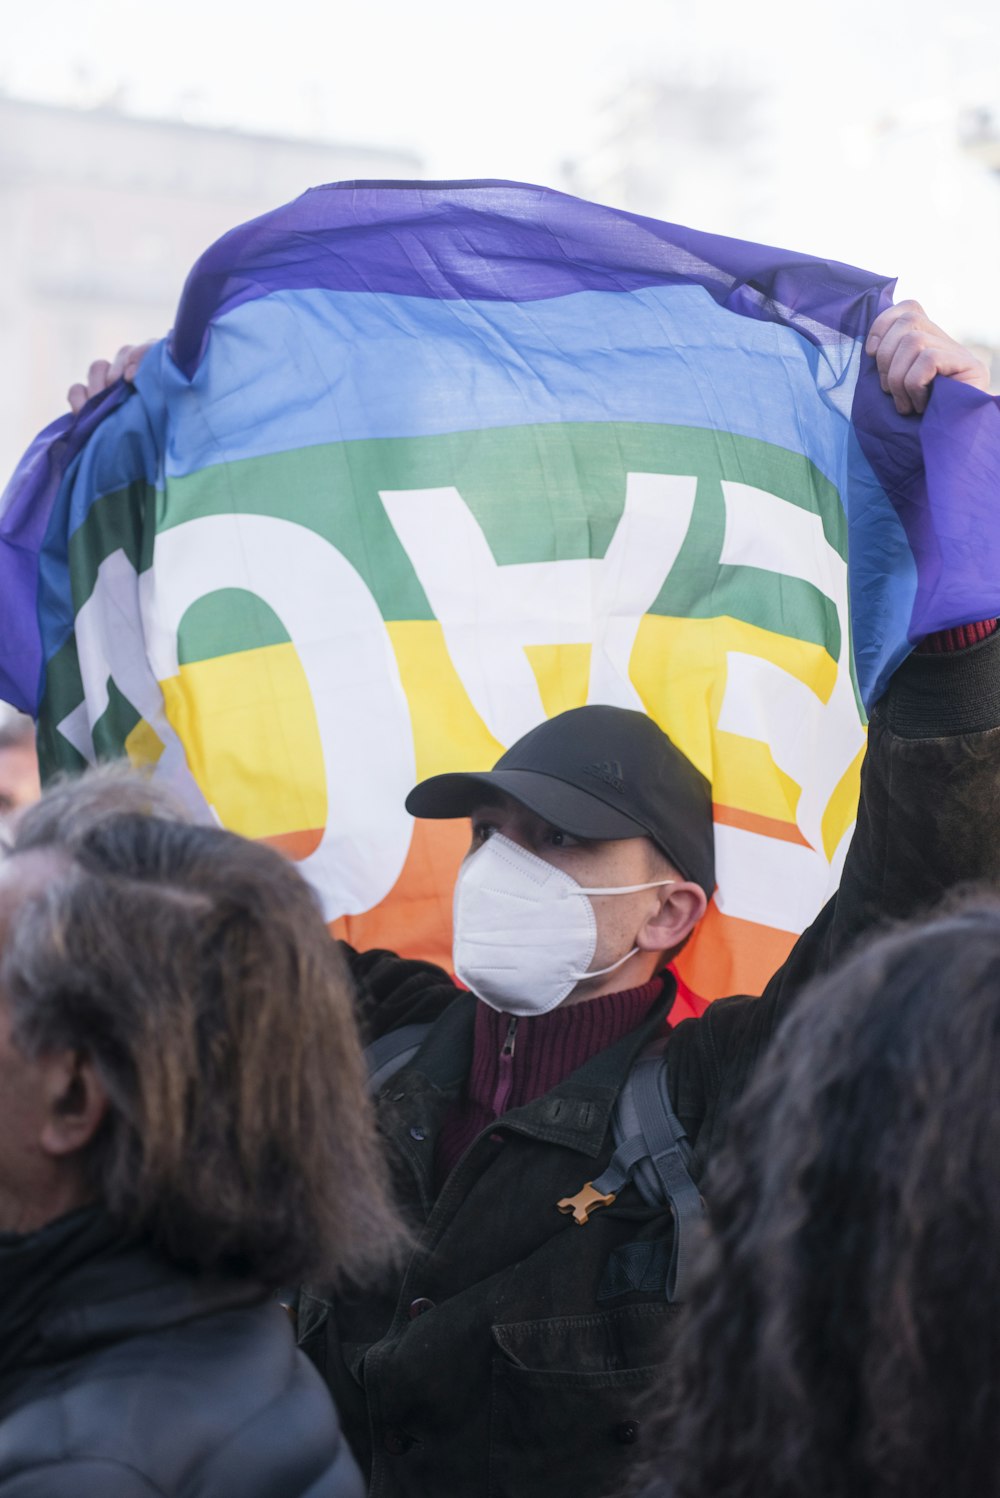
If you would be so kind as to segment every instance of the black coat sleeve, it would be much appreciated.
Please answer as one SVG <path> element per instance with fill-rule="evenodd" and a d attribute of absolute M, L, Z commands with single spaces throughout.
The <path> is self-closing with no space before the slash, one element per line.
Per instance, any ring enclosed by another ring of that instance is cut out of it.
<path fill-rule="evenodd" d="M 431 963 L 405 959 L 387 950 L 375 949 L 360 953 L 346 943 L 340 942 L 338 946 L 346 962 L 354 984 L 358 1016 L 363 1043 L 367 1044 L 404 1025 L 434 1022 L 462 991 L 444 970 Z"/>
<path fill-rule="evenodd" d="M 744 1084 L 774 1029 L 808 979 L 823 973 L 879 924 L 913 917 L 963 883 L 996 883 L 1000 877 L 1000 632 L 975 646 L 952 654 L 914 654 L 900 667 L 872 715 L 857 824 L 839 890 L 803 935 L 760 998 L 732 998 L 714 1003 L 700 1021 L 686 1021 L 675 1031 L 676 1053 L 671 1059 L 672 1085 L 714 1100 L 721 1120 Z"/>

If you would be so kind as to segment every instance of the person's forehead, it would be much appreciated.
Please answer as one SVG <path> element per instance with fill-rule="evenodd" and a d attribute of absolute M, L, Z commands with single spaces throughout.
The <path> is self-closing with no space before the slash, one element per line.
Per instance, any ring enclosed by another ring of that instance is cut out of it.
<path fill-rule="evenodd" d="M 58 849 L 40 848 L 17 853 L 0 860 L 0 923 L 8 924 L 24 901 L 43 890 L 68 864 L 68 857 Z"/>
<path fill-rule="evenodd" d="M 37 754 L 33 745 L 16 743 L 14 744 L 0 745 L 0 775 L 5 776 L 13 774 L 22 775 L 37 773 Z"/>
<path fill-rule="evenodd" d="M 38 799 L 41 791 L 37 758 L 33 747 L 24 745 L 9 745 L 0 748 L 0 798 L 16 807 L 25 806 Z"/>

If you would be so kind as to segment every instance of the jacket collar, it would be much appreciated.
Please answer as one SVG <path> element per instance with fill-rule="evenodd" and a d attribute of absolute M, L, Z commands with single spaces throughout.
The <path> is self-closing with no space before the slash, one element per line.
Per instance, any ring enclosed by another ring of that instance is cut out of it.
<path fill-rule="evenodd" d="M 461 992 L 438 1019 L 430 1025 L 428 1033 L 406 1071 L 416 1071 L 441 1093 L 457 1095 L 468 1074 L 473 1048 L 477 1000 L 471 993 Z"/>
<path fill-rule="evenodd" d="M 20 1363 L 30 1348 L 37 1342 L 39 1321 L 49 1303 L 55 1287 L 87 1261 L 104 1259 L 117 1238 L 106 1216 L 98 1208 L 88 1207 L 65 1215 L 28 1234 L 0 1233 L 0 1374 Z"/>
<path fill-rule="evenodd" d="M 595 1056 L 540 1098 L 509 1111 L 496 1121 L 495 1127 L 509 1129 L 597 1157 L 602 1147 L 617 1097 L 637 1055 L 658 1034 L 663 1032 L 677 992 L 673 976 L 667 971 L 661 996 L 655 1001 L 639 1026 Z M 429 1086 L 450 1099 L 457 1097 L 468 1073 L 471 1060 L 477 999 L 462 993 L 434 1024 L 400 1080 L 399 1093 L 403 1095 Z"/>
<path fill-rule="evenodd" d="M 267 1293 L 255 1280 L 193 1275 L 178 1268 L 143 1242 L 128 1241 L 99 1207 L 77 1211 L 29 1235 L 0 1235 L 0 1378 L 23 1366 L 59 1361 L 96 1346 L 205 1315 L 212 1311 L 262 1300 Z"/>
<path fill-rule="evenodd" d="M 676 985 L 668 974 L 663 993 L 651 1007 L 641 1024 L 619 1040 L 594 1056 L 562 1082 L 533 1102 L 509 1111 L 496 1124 L 597 1158 L 604 1144 L 617 1098 L 636 1058 L 656 1035 L 665 1032 L 666 1020 L 676 995 Z"/>

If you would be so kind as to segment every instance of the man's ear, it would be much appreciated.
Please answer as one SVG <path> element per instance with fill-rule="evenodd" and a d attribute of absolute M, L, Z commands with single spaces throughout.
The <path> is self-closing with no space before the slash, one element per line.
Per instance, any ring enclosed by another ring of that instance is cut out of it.
<path fill-rule="evenodd" d="M 62 1050 L 40 1059 L 46 1108 L 46 1115 L 39 1141 L 42 1151 L 51 1157 L 64 1157 L 83 1151 L 94 1138 L 108 1110 L 107 1092 L 90 1058 L 81 1052 Z"/>
<path fill-rule="evenodd" d="M 636 936 L 636 943 L 642 950 L 667 952 L 682 943 L 701 919 L 707 908 L 707 898 L 704 891 L 699 885 L 686 881 L 679 881 L 663 888 L 663 896 L 657 912 L 648 918 Z"/>

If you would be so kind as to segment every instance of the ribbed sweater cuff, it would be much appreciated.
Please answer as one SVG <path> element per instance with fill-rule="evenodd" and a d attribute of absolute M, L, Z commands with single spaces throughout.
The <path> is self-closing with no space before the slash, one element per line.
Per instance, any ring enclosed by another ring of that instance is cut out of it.
<path fill-rule="evenodd" d="M 937 653 L 913 652 L 897 670 L 877 712 L 883 714 L 890 730 L 899 737 L 913 739 L 943 737 L 981 732 L 1000 726 L 1000 631 L 995 630 L 976 643 L 963 649 Z"/>
<path fill-rule="evenodd" d="M 970 647 L 989 637 L 996 631 L 1000 620 L 994 618 L 987 620 L 966 624 L 930 634 L 916 647 L 919 654 L 945 654 Z"/>

